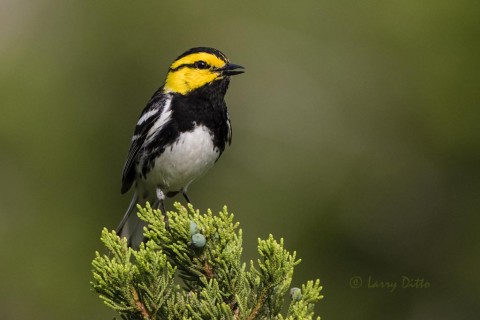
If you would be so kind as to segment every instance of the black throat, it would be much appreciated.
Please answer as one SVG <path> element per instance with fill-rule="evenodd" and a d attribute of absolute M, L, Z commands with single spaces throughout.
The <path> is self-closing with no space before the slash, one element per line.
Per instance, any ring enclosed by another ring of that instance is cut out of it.
<path fill-rule="evenodd" d="M 179 133 L 191 131 L 197 126 L 203 125 L 209 129 L 212 135 L 214 146 L 219 149 L 220 153 L 224 150 L 228 137 L 229 130 L 227 108 L 224 97 L 229 85 L 229 78 L 224 78 L 193 91 L 186 95 L 175 94 L 172 100 L 172 124 L 176 125 Z"/>

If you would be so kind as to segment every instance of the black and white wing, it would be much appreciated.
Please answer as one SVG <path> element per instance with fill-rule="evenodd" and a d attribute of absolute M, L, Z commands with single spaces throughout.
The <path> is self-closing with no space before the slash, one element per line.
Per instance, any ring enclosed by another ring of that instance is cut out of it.
<path fill-rule="evenodd" d="M 170 106 L 171 102 L 171 96 L 163 93 L 161 87 L 153 96 L 144 109 L 139 119 L 135 128 L 127 158 L 123 169 L 122 178 L 122 185 L 121 190 L 122 194 L 128 191 L 131 187 L 136 177 L 136 165 L 139 153 L 139 152 L 144 146 L 150 135 L 160 132 L 162 128 L 171 118 L 171 110 Z"/>

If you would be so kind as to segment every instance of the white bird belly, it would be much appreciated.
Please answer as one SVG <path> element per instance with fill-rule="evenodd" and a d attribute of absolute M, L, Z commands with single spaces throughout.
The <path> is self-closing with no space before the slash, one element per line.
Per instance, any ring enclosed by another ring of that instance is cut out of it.
<path fill-rule="evenodd" d="M 219 150 L 214 145 L 212 140 L 213 136 L 208 128 L 204 126 L 197 126 L 193 131 L 181 133 L 176 142 L 167 146 L 162 154 L 156 159 L 153 167 L 148 176 L 148 183 L 154 187 L 159 187 L 165 192 L 185 190 L 191 182 L 200 176 L 213 166 L 219 155 Z"/>

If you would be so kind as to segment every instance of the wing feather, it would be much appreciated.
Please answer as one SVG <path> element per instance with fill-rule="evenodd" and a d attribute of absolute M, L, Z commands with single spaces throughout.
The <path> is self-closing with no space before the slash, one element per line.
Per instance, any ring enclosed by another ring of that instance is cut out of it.
<path fill-rule="evenodd" d="M 122 177 L 122 183 L 121 192 L 124 193 L 130 189 L 136 177 L 136 172 L 135 168 L 139 153 L 140 150 L 151 140 L 150 137 L 159 133 L 165 125 L 170 119 L 171 112 L 170 107 L 171 97 L 163 93 L 161 87 L 153 96 L 142 112 L 135 128 L 128 154 L 123 170 Z"/>

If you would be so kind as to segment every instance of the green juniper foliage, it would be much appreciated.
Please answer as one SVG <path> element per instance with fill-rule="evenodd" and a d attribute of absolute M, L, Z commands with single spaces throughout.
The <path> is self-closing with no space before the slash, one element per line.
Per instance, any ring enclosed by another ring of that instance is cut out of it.
<path fill-rule="evenodd" d="M 176 202 L 175 206 L 177 211 L 167 213 L 170 229 L 166 229 L 163 216 L 159 210 L 153 210 L 147 202 L 146 208 L 139 207 L 139 217 L 148 222 L 149 228 L 144 232 L 148 240 L 137 250 L 128 247 L 125 238 L 120 239 L 114 231 L 103 230 L 101 238 L 107 249 L 107 253 L 102 255 L 98 251 L 92 263 L 93 269 L 93 288 L 107 305 L 119 313 L 122 319 L 313 319 L 314 304 L 322 298 L 320 280 L 309 281 L 300 288 L 289 288 L 292 279 L 294 267 L 301 261 L 283 248 L 283 238 L 278 243 L 271 234 L 266 240 L 258 239 L 258 251 L 261 257 L 256 264 L 251 260 L 249 268 L 240 260 L 242 251 L 242 232 L 238 222 L 234 222 L 233 215 L 228 213 L 226 206 L 216 217 L 209 209 L 207 214 L 201 214 L 190 205 L 187 209 Z M 286 315 L 280 315 L 285 296 L 289 291 L 291 299 Z"/>

